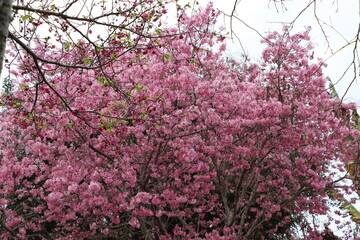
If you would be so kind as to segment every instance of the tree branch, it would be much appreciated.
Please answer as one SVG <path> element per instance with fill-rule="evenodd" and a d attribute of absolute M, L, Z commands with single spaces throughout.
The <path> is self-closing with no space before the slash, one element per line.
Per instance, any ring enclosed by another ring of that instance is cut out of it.
<path fill-rule="evenodd" d="M 52 64 L 63 67 L 67 68 L 71 68 L 90 69 L 97 69 L 101 67 L 102 66 L 97 66 L 91 67 L 80 65 L 72 65 L 64 64 L 60 62 L 56 61 L 53 61 L 46 59 L 40 57 L 35 53 L 24 43 L 14 35 L 10 32 L 9 33 L 9 38 L 13 40 L 18 44 L 30 55 L 35 59 L 45 63 Z"/>
<path fill-rule="evenodd" d="M 41 14 L 55 16 L 65 19 L 69 19 L 73 20 L 89 22 L 93 22 L 100 23 L 95 20 L 97 20 L 114 15 L 114 16 L 118 16 L 131 11 L 137 6 L 134 5 L 126 10 L 117 12 L 118 13 L 113 12 L 97 16 L 97 17 L 92 18 L 76 17 L 65 14 L 65 13 L 76 1 L 74 1 L 61 12 L 56 12 L 39 9 L 29 7 L 25 6 L 15 5 L 14 4 L 13 9 L 17 10 L 21 10 L 39 13 Z M 137 4 L 141 4 L 145 2 L 146 2 L 146 0 L 142 0 Z M 8 0 L 3 0 L 6 1 L 10 1 Z"/>

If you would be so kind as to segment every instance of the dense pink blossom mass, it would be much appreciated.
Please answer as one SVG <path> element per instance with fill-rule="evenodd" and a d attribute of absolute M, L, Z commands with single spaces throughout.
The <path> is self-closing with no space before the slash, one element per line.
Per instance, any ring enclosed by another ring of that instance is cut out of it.
<path fill-rule="evenodd" d="M 334 181 L 333 170 L 343 163 L 353 161 L 359 149 L 355 139 L 360 137 L 349 119 L 355 106 L 342 104 L 326 91 L 326 80 L 322 73 L 323 64 L 312 59 L 308 31 L 292 35 L 287 31 L 270 33 L 263 41 L 266 47 L 259 63 L 237 62 L 225 57 L 224 37 L 212 31 L 217 14 L 215 10 L 209 7 L 189 16 L 184 14 L 179 17 L 178 27 L 156 33 L 164 37 L 140 40 L 138 48 L 124 53 L 121 39 L 113 39 L 109 52 L 106 47 L 95 53 L 107 60 L 100 69 L 69 68 L 42 63 L 43 77 L 35 68 L 31 57 L 24 54 L 17 70 L 11 73 L 18 78 L 19 84 L 11 93 L 4 94 L 1 99 L 3 105 L 0 117 L 0 146 L 1 156 L 0 175 L 1 239 L 257 239 L 283 239 L 297 236 L 306 239 L 323 239 L 325 226 L 309 225 L 303 214 L 326 214 L 328 209 L 328 194 L 342 187 Z M 88 43 L 80 41 L 75 48 L 68 49 L 61 60 L 73 64 L 96 58 L 94 51 L 88 51 Z M 56 49 L 48 50 L 39 46 L 35 53 L 41 56 L 57 59 Z M 44 76 L 49 84 L 43 81 Z"/>

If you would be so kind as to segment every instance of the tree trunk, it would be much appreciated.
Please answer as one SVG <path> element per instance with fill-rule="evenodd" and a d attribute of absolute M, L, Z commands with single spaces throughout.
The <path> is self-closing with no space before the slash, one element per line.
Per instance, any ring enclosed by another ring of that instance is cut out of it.
<path fill-rule="evenodd" d="M 0 77 L 1 75 L 4 58 L 6 43 L 6 39 L 8 35 L 8 28 L 11 21 L 11 16 L 12 0 L 0 0 Z"/>

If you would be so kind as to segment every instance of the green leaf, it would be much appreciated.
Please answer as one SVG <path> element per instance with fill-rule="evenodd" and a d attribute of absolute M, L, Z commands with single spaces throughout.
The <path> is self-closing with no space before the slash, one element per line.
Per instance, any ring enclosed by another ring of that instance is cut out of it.
<path fill-rule="evenodd" d="M 186 8 L 191 8 L 191 7 L 190 3 L 188 3 L 183 7 Z"/>
<path fill-rule="evenodd" d="M 15 103 L 11 106 L 14 108 L 16 108 L 20 107 L 20 103 Z"/>
<path fill-rule="evenodd" d="M 63 45 L 65 49 L 65 50 L 69 51 L 72 45 L 73 44 L 69 42 L 65 42 Z"/>
<path fill-rule="evenodd" d="M 31 18 L 31 15 L 27 14 L 26 15 L 22 15 L 21 18 L 24 22 L 25 21 Z"/>
<path fill-rule="evenodd" d="M 147 112 L 145 111 L 143 111 L 140 113 L 141 117 L 146 117 L 147 116 Z"/>
<path fill-rule="evenodd" d="M 340 208 L 345 210 L 351 215 L 351 219 L 356 223 L 360 223 L 360 213 L 349 201 L 348 202 L 345 198 L 341 200 L 344 202 L 340 207 Z"/>
<path fill-rule="evenodd" d="M 341 203 L 340 208 L 347 211 L 351 216 L 351 218 L 355 223 L 359 224 L 360 222 L 360 213 L 346 198 L 342 197 L 338 198 L 338 197 L 340 193 L 336 190 L 327 190 L 327 193 L 330 198 L 333 199 L 339 200 Z"/>
<path fill-rule="evenodd" d="M 124 92 L 128 97 L 132 97 L 131 91 L 126 91 Z"/>
<path fill-rule="evenodd" d="M 88 58 L 85 58 L 84 61 L 85 64 L 87 65 L 91 64 L 93 60 Z"/>
<path fill-rule="evenodd" d="M 140 83 L 135 84 L 134 86 L 136 90 L 136 91 L 140 92 L 142 89 L 142 85 L 141 87 Z"/>
<path fill-rule="evenodd" d="M 127 105 L 123 103 L 121 103 L 121 102 L 117 104 L 117 106 L 122 107 L 124 107 L 124 109 Z"/>
<path fill-rule="evenodd" d="M 104 49 L 104 47 L 100 45 L 97 45 L 96 47 L 96 51 L 103 51 Z"/>
<path fill-rule="evenodd" d="M 110 85 L 109 82 L 103 77 L 99 76 L 95 78 L 97 79 L 99 83 L 101 83 L 103 87 L 106 87 Z"/>
<path fill-rule="evenodd" d="M 355 139 L 351 136 L 346 136 L 345 139 L 347 141 L 353 141 Z"/>
<path fill-rule="evenodd" d="M 113 53 L 111 54 L 112 60 L 117 60 L 118 58 L 117 54 Z"/>
<path fill-rule="evenodd" d="M 289 155 L 289 159 L 293 161 L 297 158 L 300 157 L 300 153 L 296 151 L 295 151 Z"/>
<path fill-rule="evenodd" d="M 164 56 L 163 54 L 163 59 L 166 61 L 171 60 L 169 59 L 173 56 L 170 54 L 165 54 Z"/>
<path fill-rule="evenodd" d="M 331 90 L 332 96 L 332 97 L 336 98 L 340 98 L 339 97 L 335 88 L 330 78 L 331 77 L 326 77 L 326 78 L 329 82 L 329 89 Z"/>

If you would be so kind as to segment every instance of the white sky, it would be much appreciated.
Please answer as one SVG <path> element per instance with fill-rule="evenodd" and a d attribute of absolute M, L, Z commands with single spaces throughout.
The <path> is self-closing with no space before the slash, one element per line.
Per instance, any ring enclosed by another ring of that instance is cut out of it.
<path fill-rule="evenodd" d="M 330 44 L 330 48 L 328 48 L 325 38 L 314 16 L 314 5 L 311 5 L 296 21 L 293 32 L 304 31 L 306 26 L 312 26 L 311 39 L 315 47 L 314 51 L 316 57 L 326 59 L 332 55 L 327 61 L 328 67 L 324 69 L 325 75 L 330 77 L 334 83 L 339 79 L 352 61 L 352 57 L 354 44 L 333 55 L 333 53 L 355 38 L 359 25 L 359 0 L 325 0 L 316 2 L 316 13 L 319 19 L 324 22 L 323 27 L 326 35 Z M 309 3 L 309 1 L 303 0 L 288 0 L 284 1 L 285 9 L 278 2 L 277 7 L 272 3 L 267 0 L 238 0 L 238 5 L 236 9 L 238 17 L 263 35 L 274 30 L 281 30 L 283 23 L 287 23 L 292 22 Z M 233 24 L 233 29 L 240 39 L 243 46 L 246 52 L 250 57 L 255 58 L 259 57 L 264 46 L 260 44 L 260 36 L 240 22 L 235 20 Z M 344 99 L 348 102 L 356 102 L 359 109 L 360 105 L 360 80 L 358 79 L 353 84 Z M 354 76 L 354 71 L 352 67 L 341 81 L 336 86 L 339 95 L 342 97 Z M 234 0 L 213 0 L 215 7 L 228 14 L 232 11 Z M 241 51 L 238 42 L 234 40 L 234 44 L 229 44 L 228 50 L 233 56 L 237 56 Z M 200 0 L 200 4 L 206 4 L 209 0 Z M 359 71 L 355 74 L 359 77 Z"/>

